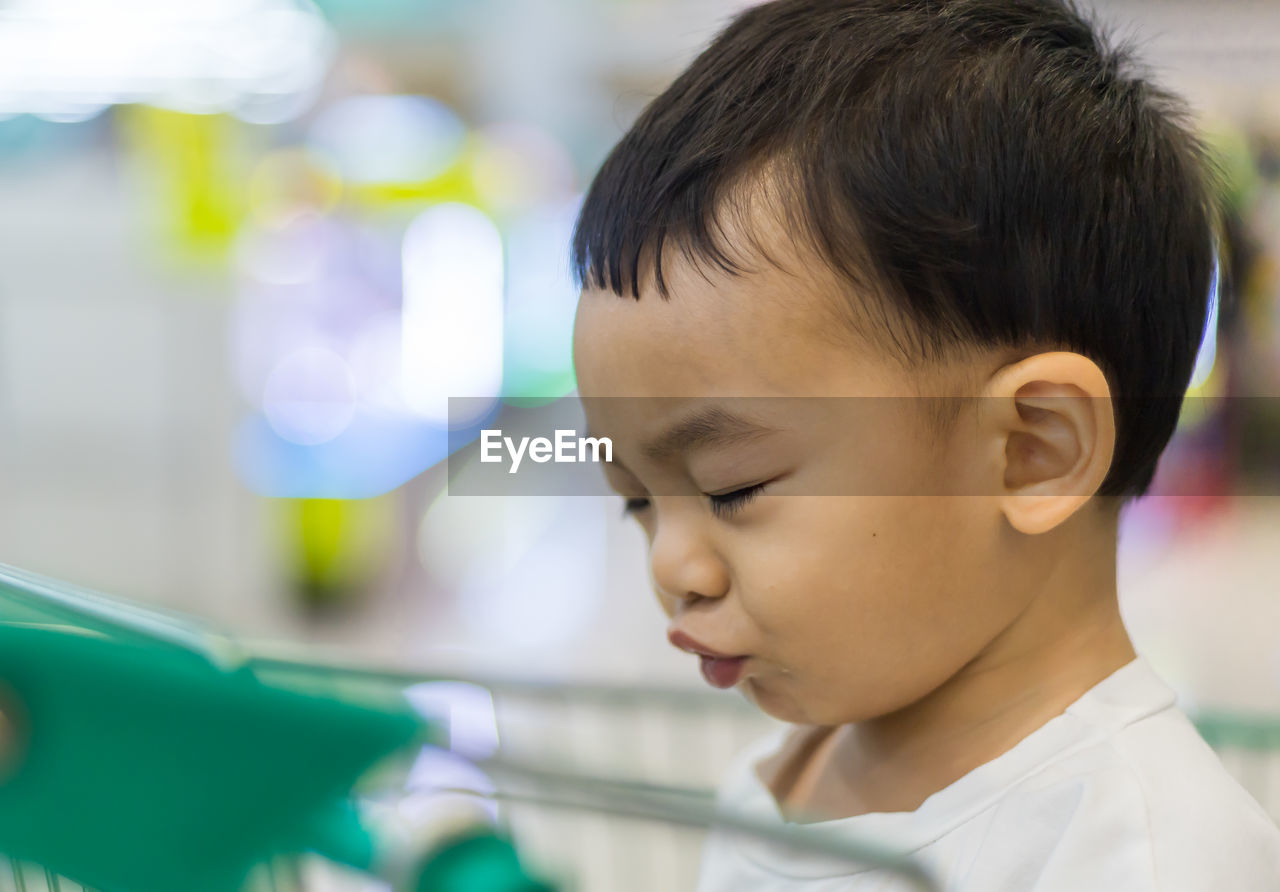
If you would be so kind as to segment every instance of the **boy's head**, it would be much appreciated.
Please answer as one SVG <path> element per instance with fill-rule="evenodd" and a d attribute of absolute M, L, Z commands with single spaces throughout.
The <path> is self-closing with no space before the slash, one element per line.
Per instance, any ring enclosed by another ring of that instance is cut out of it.
<path fill-rule="evenodd" d="M 1081 16 L 1053 0 L 779 0 L 743 12 L 644 113 L 607 159 L 587 195 L 574 240 L 574 264 L 584 287 L 575 334 L 575 363 L 593 432 L 613 437 L 615 462 L 608 472 L 649 535 L 654 584 L 677 629 L 722 653 L 748 655 L 747 688 L 768 711 L 795 720 L 836 723 L 884 713 L 933 689 L 1008 630 L 1067 559 L 1114 561 L 1114 512 L 1081 509 L 1092 495 L 1128 497 L 1144 492 L 1174 427 L 1204 327 L 1213 268 L 1211 180 L 1203 153 L 1174 100 L 1129 71 L 1126 56 L 1105 47 Z M 683 420 L 683 446 L 662 451 L 641 446 Z M 745 414 L 761 427 L 725 437 L 729 414 Z M 765 398 L 902 396 L 898 399 L 813 401 Z M 1054 606 L 1065 613 L 1093 610 L 1084 596 Z M 903 495 L 825 499 L 824 493 L 874 492 Z"/>

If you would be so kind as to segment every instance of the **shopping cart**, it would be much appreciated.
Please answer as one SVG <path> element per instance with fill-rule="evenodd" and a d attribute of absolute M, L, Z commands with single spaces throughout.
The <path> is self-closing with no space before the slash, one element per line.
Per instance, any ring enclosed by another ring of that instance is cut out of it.
<path fill-rule="evenodd" d="M 481 853 L 487 863 L 504 865 L 515 888 L 546 888 L 524 876 L 538 876 L 563 891 L 626 892 L 693 889 L 704 835 L 712 824 L 862 866 L 876 865 L 901 876 L 905 888 L 933 889 L 928 876 L 914 863 L 885 850 L 845 838 L 834 840 L 798 827 L 781 829 L 715 810 L 712 791 L 730 757 L 778 726 L 735 694 L 681 688 L 549 683 L 437 671 L 378 671 L 316 658 L 315 651 L 237 644 L 178 617 L 128 604 L 0 566 L 0 632 L 57 627 L 62 635 L 95 634 L 193 654 L 224 672 L 239 672 L 270 687 L 360 709 L 346 718 L 369 718 L 390 735 L 345 776 L 345 785 L 328 805 L 357 803 L 355 810 L 330 812 L 346 819 L 315 828 L 292 846 L 266 846 L 240 886 L 246 892 L 371 892 L 395 887 L 480 892 L 507 887 L 495 884 L 429 885 L 431 865 L 447 860 L 451 838 L 499 846 Z M 1196 723 L 1227 766 L 1275 817 L 1280 818 L 1280 718 L 1205 713 Z M 0 890 L 79 892 L 83 887 L 38 864 L 0 857 Z M 457 828 L 460 814 L 494 831 L 489 835 L 444 835 L 442 829 Z M 248 812 L 258 796 L 251 782 L 239 782 L 231 799 Z M 151 858 L 153 840 L 142 839 L 132 857 Z M 93 753 L 83 741 L 76 741 L 82 762 Z M 383 762 L 378 756 L 397 750 L 402 758 Z M 136 892 L 131 887 L 100 887 L 106 892 Z M 413 719 L 405 725 L 403 704 L 410 704 Z M 501 844 L 513 839 L 520 858 Z"/>
<path fill-rule="evenodd" d="M 711 826 L 897 875 L 905 888 L 934 889 L 926 872 L 909 859 L 870 843 L 831 837 L 801 826 L 778 827 L 716 809 L 710 788 L 729 756 L 769 726 L 732 695 L 588 685 L 553 685 L 434 672 L 385 672 L 302 659 L 300 654 L 240 644 L 175 615 L 141 607 L 0 565 L 0 710 L 16 731 L 4 748 L 11 760 L 0 771 L 0 889 L 125 892 L 414 889 L 419 892 L 665 889 L 692 888 L 701 836 Z"/>
<path fill-rule="evenodd" d="M 572 767 L 595 778 L 625 779 L 636 785 L 667 785 L 702 803 L 710 803 L 712 786 L 722 777 L 726 762 L 748 745 L 779 726 L 737 695 L 686 688 L 600 684 L 549 684 L 507 678 L 481 677 L 457 680 L 457 705 L 496 723 L 505 754 L 525 765 Z M 683 822 L 667 814 L 645 824 L 603 817 L 610 805 L 565 810 L 555 807 L 568 788 L 553 781 L 532 801 L 509 799 L 508 818 L 524 855 L 547 872 L 572 877 L 577 888 L 601 892 L 636 892 L 658 889 L 693 889 L 704 839 L 705 821 Z M 1280 716 L 1204 712 L 1195 716 L 1197 728 L 1243 785 L 1280 824 Z M 417 677 L 407 674 L 387 676 L 412 690 Z M 876 851 L 862 854 L 875 864 Z"/>

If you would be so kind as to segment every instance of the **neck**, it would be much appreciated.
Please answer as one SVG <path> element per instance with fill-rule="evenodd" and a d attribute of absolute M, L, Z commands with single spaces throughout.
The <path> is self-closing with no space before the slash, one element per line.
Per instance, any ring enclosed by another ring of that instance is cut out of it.
<path fill-rule="evenodd" d="M 1079 541 L 1063 552 L 1073 558 L 1054 561 L 1050 572 L 1038 574 L 1034 592 L 1023 611 L 945 683 L 920 700 L 894 713 L 842 727 L 832 740 L 820 794 L 824 802 L 813 802 L 814 812 L 841 812 L 843 816 L 873 811 L 907 811 L 916 809 L 928 796 L 1003 753 L 1063 710 L 1096 684 L 1136 657 L 1117 607 L 1114 526 L 1109 538 L 1104 534 L 1082 553 Z"/>

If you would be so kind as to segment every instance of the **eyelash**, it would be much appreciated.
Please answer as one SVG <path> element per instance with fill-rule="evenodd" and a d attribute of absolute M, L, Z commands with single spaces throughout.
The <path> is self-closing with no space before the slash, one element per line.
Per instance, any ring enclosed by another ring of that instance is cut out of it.
<path fill-rule="evenodd" d="M 761 483 L 726 493 L 708 496 L 713 514 L 717 517 L 723 519 L 730 517 L 759 495 L 766 484 Z M 649 507 L 649 499 L 641 497 L 625 499 L 623 510 L 623 516 L 633 515 Z"/>
<path fill-rule="evenodd" d="M 709 497 L 713 514 L 721 519 L 730 517 L 754 499 L 764 487 L 764 482 L 730 492 Z"/>
<path fill-rule="evenodd" d="M 639 497 L 624 499 L 623 516 L 631 516 L 648 507 L 649 501 L 647 498 Z"/>

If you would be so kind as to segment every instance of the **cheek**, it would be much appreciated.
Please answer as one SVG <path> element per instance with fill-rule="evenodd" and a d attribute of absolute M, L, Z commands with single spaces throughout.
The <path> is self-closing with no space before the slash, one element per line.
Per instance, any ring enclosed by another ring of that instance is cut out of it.
<path fill-rule="evenodd" d="M 758 630 L 766 656 L 778 664 L 777 684 L 788 686 L 809 720 L 852 721 L 898 709 L 939 685 L 977 653 L 998 627 L 1002 611 L 987 607 L 983 583 L 993 551 L 977 507 L 970 500 L 921 497 L 816 497 L 794 499 L 785 522 L 773 528 L 789 532 L 753 549 L 750 568 L 744 571 L 743 606 Z M 760 679 L 760 701 L 769 693 L 768 679 Z M 750 584 L 751 573 L 761 584 Z"/>

